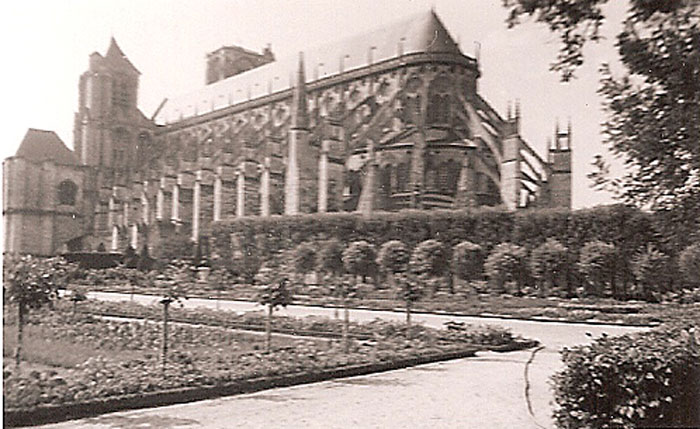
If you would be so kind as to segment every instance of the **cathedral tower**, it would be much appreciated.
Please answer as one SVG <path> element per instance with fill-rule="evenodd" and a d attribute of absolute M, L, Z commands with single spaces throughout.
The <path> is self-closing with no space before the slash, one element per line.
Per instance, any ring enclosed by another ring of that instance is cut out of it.
<path fill-rule="evenodd" d="M 555 135 L 554 144 L 548 148 L 548 162 L 551 168 L 551 173 L 549 178 L 550 206 L 570 209 L 572 204 L 571 198 L 572 190 L 572 181 L 571 177 L 572 169 L 572 138 L 571 123 L 569 123 L 566 131 L 560 131 L 558 122 L 555 129 Z"/>
<path fill-rule="evenodd" d="M 79 86 L 79 104 L 74 123 L 74 148 L 80 164 L 95 167 L 106 167 L 124 171 L 135 161 L 138 136 L 138 126 L 142 116 L 137 107 L 137 94 L 140 73 L 127 58 L 117 44 L 113 37 L 104 57 L 95 51 L 90 57 L 89 69 L 81 75 Z"/>

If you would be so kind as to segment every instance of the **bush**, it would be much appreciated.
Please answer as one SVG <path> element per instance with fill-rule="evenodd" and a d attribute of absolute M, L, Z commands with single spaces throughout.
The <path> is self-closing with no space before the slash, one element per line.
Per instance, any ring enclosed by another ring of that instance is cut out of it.
<path fill-rule="evenodd" d="M 686 283 L 690 286 L 700 286 L 700 242 L 686 247 L 681 253 L 679 257 L 679 266 L 681 271 L 684 275 Z"/>
<path fill-rule="evenodd" d="M 611 244 L 598 241 L 594 241 L 586 244 L 581 251 L 577 266 L 586 281 L 586 292 L 593 295 L 602 296 L 606 289 L 606 285 L 609 284 L 615 297 L 621 296 L 616 289 L 615 284 L 615 268 L 617 254 L 615 246 Z"/>
<path fill-rule="evenodd" d="M 655 292 L 665 292 L 670 278 L 669 274 L 669 259 L 667 255 L 650 245 L 644 250 L 633 257 L 631 267 L 639 289 L 637 292 L 639 298 L 650 299 Z"/>
<path fill-rule="evenodd" d="M 374 247 L 366 241 L 361 240 L 351 243 L 345 250 L 342 255 L 343 262 L 346 272 L 353 275 L 365 277 L 373 274 L 375 270 L 375 259 L 376 259 Z"/>
<path fill-rule="evenodd" d="M 437 277 L 443 276 L 449 266 L 449 261 L 443 243 L 437 240 L 431 239 L 419 243 L 414 250 L 411 256 L 409 265 L 412 272 L 420 276 Z"/>
<path fill-rule="evenodd" d="M 316 263 L 316 248 L 309 243 L 301 243 L 294 251 L 292 257 L 292 261 L 295 272 L 303 276 L 314 270 Z"/>
<path fill-rule="evenodd" d="M 393 274 L 403 272 L 406 270 L 410 256 L 407 246 L 402 242 L 398 240 L 391 240 L 381 245 L 377 258 L 377 262 L 381 269 L 387 273 Z"/>
<path fill-rule="evenodd" d="M 597 428 L 676 427 L 698 427 L 700 420 L 700 352 L 698 346 L 699 338 L 697 326 L 686 325 L 665 328 L 654 331 L 619 337 L 602 337 L 589 346 L 582 346 L 563 350 L 562 357 L 565 368 L 553 377 L 556 407 L 554 415 L 558 428 Z"/>
<path fill-rule="evenodd" d="M 553 286 L 557 280 L 564 280 L 562 275 L 568 267 L 568 249 L 557 240 L 550 238 L 533 250 L 529 262 L 530 271 L 535 278 L 540 281 L 540 294 L 543 295 L 550 292 Z"/>
<path fill-rule="evenodd" d="M 480 245 L 467 241 L 463 241 L 455 246 L 453 250 L 452 261 L 451 265 L 452 271 L 458 278 L 468 281 L 481 279 L 483 275 L 483 267 L 485 256 L 483 249 Z"/>
<path fill-rule="evenodd" d="M 503 290 L 506 281 L 512 281 L 516 282 L 518 290 L 515 292 L 520 293 L 523 285 L 523 278 L 526 273 L 526 250 L 520 246 L 510 243 L 501 243 L 493 249 L 486 260 L 484 268 L 489 279 L 499 290 Z"/>
<path fill-rule="evenodd" d="M 343 251 L 343 246 L 336 238 L 331 240 L 327 240 L 320 243 L 319 250 L 316 256 L 316 268 L 321 272 L 339 276 L 344 270 L 342 257 Z"/>

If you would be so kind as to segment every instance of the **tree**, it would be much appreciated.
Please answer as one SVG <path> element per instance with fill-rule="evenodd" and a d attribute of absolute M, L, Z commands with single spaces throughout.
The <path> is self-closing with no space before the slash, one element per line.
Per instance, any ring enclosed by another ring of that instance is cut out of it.
<path fill-rule="evenodd" d="M 567 267 L 568 253 L 568 248 L 555 239 L 550 238 L 533 250 L 530 259 L 530 270 L 532 274 L 540 283 L 540 295 L 543 296 L 551 290 L 557 278 L 561 278 L 561 275 Z"/>
<path fill-rule="evenodd" d="M 9 255 L 5 257 L 3 269 L 4 280 L 3 287 L 6 302 L 16 305 L 18 317 L 17 336 L 17 347 L 15 351 L 15 363 L 18 369 L 20 368 L 23 339 L 23 332 L 26 314 L 29 310 L 38 309 L 48 304 L 58 297 L 58 289 L 65 286 L 70 273 L 75 270 L 75 266 L 66 262 L 63 258 L 39 258 L 28 255 L 24 256 Z"/>
<path fill-rule="evenodd" d="M 160 277 L 164 284 L 165 289 L 159 304 L 163 305 L 163 316 L 162 320 L 163 332 L 161 347 L 161 362 L 163 375 L 165 376 L 167 364 L 169 308 L 172 303 L 181 303 L 181 299 L 187 299 L 186 292 L 187 284 L 194 280 L 194 272 L 192 267 L 184 261 L 174 261 L 165 268 L 163 273 Z"/>
<path fill-rule="evenodd" d="M 404 243 L 398 240 L 392 240 L 386 242 L 381 246 L 377 256 L 377 263 L 382 270 L 388 275 L 390 285 L 393 289 L 395 286 L 395 275 L 398 273 L 405 272 L 408 266 L 410 255 L 408 248 Z"/>
<path fill-rule="evenodd" d="M 317 270 L 324 275 L 324 281 L 331 283 L 331 288 L 334 289 L 339 276 L 341 276 L 344 271 L 343 260 L 342 261 L 343 248 L 342 244 L 336 239 L 332 239 L 320 243 L 320 247 L 317 254 L 316 267 Z M 338 312 L 337 307 L 334 310 L 335 318 L 338 319 Z M 333 297 L 337 295 L 332 292 Z"/>
<path fill-rule="evenodd" d="M 332 285 L 331 290 L 332 295 L 340 298 L 344 313 L 342 332 L 342 336 L 344 347 L 346 354 L 349 350 L 350 343 L 349 336 L 349 324 L 350 320 L 349 315 L 349 301 L 357 295 L 357 287 L 351 276 L 336 276 L 329 279 Z"/>
<path fill-rule="evenodd" d="M 617 253 L 615 246 L 611 244 L 598 241 L 592 241 L 584 245 L 580 252 L 579 260 L 577 264 L 579 270 L 584 277 L 588 286 L 588 291 L 595 295 L 602 295 L 605 288 L 606 284 L 610 284 L 613 295 L 619 298 L 627 292 L 623 290 L 621 294 L 616 287 L 616 273 L 615 264 Z"/>
<path fill-rule="evenodd" d="M 281 306 L 284 307 L 291 303 L 292 298 L 289 287 L 289 281 L 287 277 L 275 273 L 272 268 L 266 267 L 262 267 L 257 274 L 256 279 L 259 283 L 257 300 L 260 305 L 267 306 L 266 331 L 266 349 L 268 353 L 271 352 L 272 319 L 274 310 Z"/>
<path fill-rule="evenodd" d="M 506 282 L 511 281 L 516 282 L 518 294 L 522 289 L 523 278 L 526 270 L 526 250 L 520 246 L 510 243 L 501 243 L 494 248 L 487 258 L 484 267 L 487 275 L 499 290 L 503 290 Z"/>
<path fill-rule="evenodd" d="M 452 261 L 451 265 L 452 273 L 458 278 L 465 281 L 477 280 L 483 276 L 483 266 L 485 257 L 483 248 L 479 245 L 468 241 L 464 241 L 454 246 L 452 254 Z"/>
<path fill-rule="evenodd" d="M 423 285 L 424 279 L 412 272 L 405 272 L 396 274 L 396 280 L 399 290 L 399 295 L 405 304 L 406 314 L 407 335 L 410 340 L 411 320 L 411 311 L 413 304 L 422 298 L 424 294 L 424 289 Z"/>
<path fill-rule="evenodd" d="M 636 280 L 637 285 L 641 290 L 638 291 L 638 296 L 646 300 L 653 300 L 653 292 L 664 292 L 665 286 L 669 281 L 670 277 L 669 272 L 669 257 L 665 254 L 649 244 L 646 249 L 633 257 L 632 262 L 632 270 Z"/>
<path fill-rule="evenodd" d="M 431 239 L 422 242 L 418 244 L 411 255 L 409 266 L 411 272 L 426 283 L 434 283 L 431 287 L 432 291 L 437 291 L 439 279 L 448 271 L 449 263 L 449 259 L 446 253 L 443 243 L 437 240 Z"/>
<path fill-rule="evenodd" d="M 628 170 L 622 178 L 611 178 L 606 163 L 601 156 L 594 162 L 595 170 L 589 175 L 595 187 L 609 189 L 624 201 L 658 210 L 677 211 L 684 222 L 700 230 L 700 115 L 700 3 L 696 0 L 631 0 L 629 10 L 617 39 L 617 47 L 622 64 L 627 68 L 622 77 L 614 77 L 607 63 L 601 66 L 602 78 L 599 92 L 603 97 L 608 119 L 603 125 L 606 144 L 616 156 L 623 158 Z M 552 69 L 562 73 L 563 80 L 569 80 L 583 61 L 582 49 L 587 42 L 599 40 L 599 29 L 605 18 L 601 6 L 609 0 L 502 0 L 510 12 L 508 26 L 515 26 L 522 15 L 529 15 L 546 24 L 561 37 L 561 51 Z"/>
<path fill-rule="evenodd" d="M 374 248 L 369 242 L 363 240 L 353 242 L 343 251 L 342 258 L 345 270 L 348 274 L 365 277 L 372 274 L 374 270 L 376 256 Z"/>
<path fill-rule="evenodd" d="M 700 243 L 696 243 L 687 247 L 687 248 L 682 251 L 679 257 L 679 266 L 686 279 L 687 283 L 690 285 L 700 286 Z"/>
<path fill-rule="evenodd" d="M 304 282 L 305 276 L 314 270 L 316 263 L 316 249 L 311 243 L 300 243 L 294 250 L 292 254 L 292 264 L 296 273 L 300 275 L 302 285 Z"/>

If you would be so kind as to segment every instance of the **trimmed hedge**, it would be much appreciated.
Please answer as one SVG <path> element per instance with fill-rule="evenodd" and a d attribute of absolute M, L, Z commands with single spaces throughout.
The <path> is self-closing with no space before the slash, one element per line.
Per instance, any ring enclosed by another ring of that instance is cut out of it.
<path fill-rule="evenodd" d="M 654 331 L 617 337 L 602 337 L 592 344 L 563 350 L 562 355 L 565 368 L 554 376 L 556 409 L 554 415 L 558 427 L 571 428 L 699 427 L 700 423 L 700 352 L 698 327 L 691 324 L 660 328 Z"/>

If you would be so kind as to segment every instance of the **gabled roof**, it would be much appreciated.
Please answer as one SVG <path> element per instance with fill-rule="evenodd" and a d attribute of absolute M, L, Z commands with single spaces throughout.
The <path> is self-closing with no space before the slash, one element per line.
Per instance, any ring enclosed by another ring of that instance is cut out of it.
<path fill-rule="evenodd" d="M 25 135 L 15 155 L 16 157 L 20 157 L 34 162 L 53 161 L 59 164 L 78 165 L 74 152 L 67 148 L 55 132 L 51 131 L 34 129 L 30 128 Z"/>
<path fill-rule="evenodd" d="M 110 41 L 110 44 L 106 53 L 104 59 L 108 62 L 115 65 L 124 65 L 131 69 L 138 74 L 140 74 L 139 70 L 132 64 L 126 56 L 118 45 L 113 36 Z"/>
<path fill-rule="evenodd" d="M 450 53 L 462 56 L 461 51 L 435 13 L 432 11 L 420 13 L 372 31 L 314 48 L 303 50 L 305 63 L 305 76 L 307 84 L 318 78 L 324 78 L 401 56 L 402 54 L 425 53 Z M 169 99 L 156 117 L 157 123 L 170 123 L 232 105 L 269 94 L 287 90 L 296 84 L 292 77 L 298 66 L 298 54 L 289 56 L 211 84 L 187 95 Z"/>

